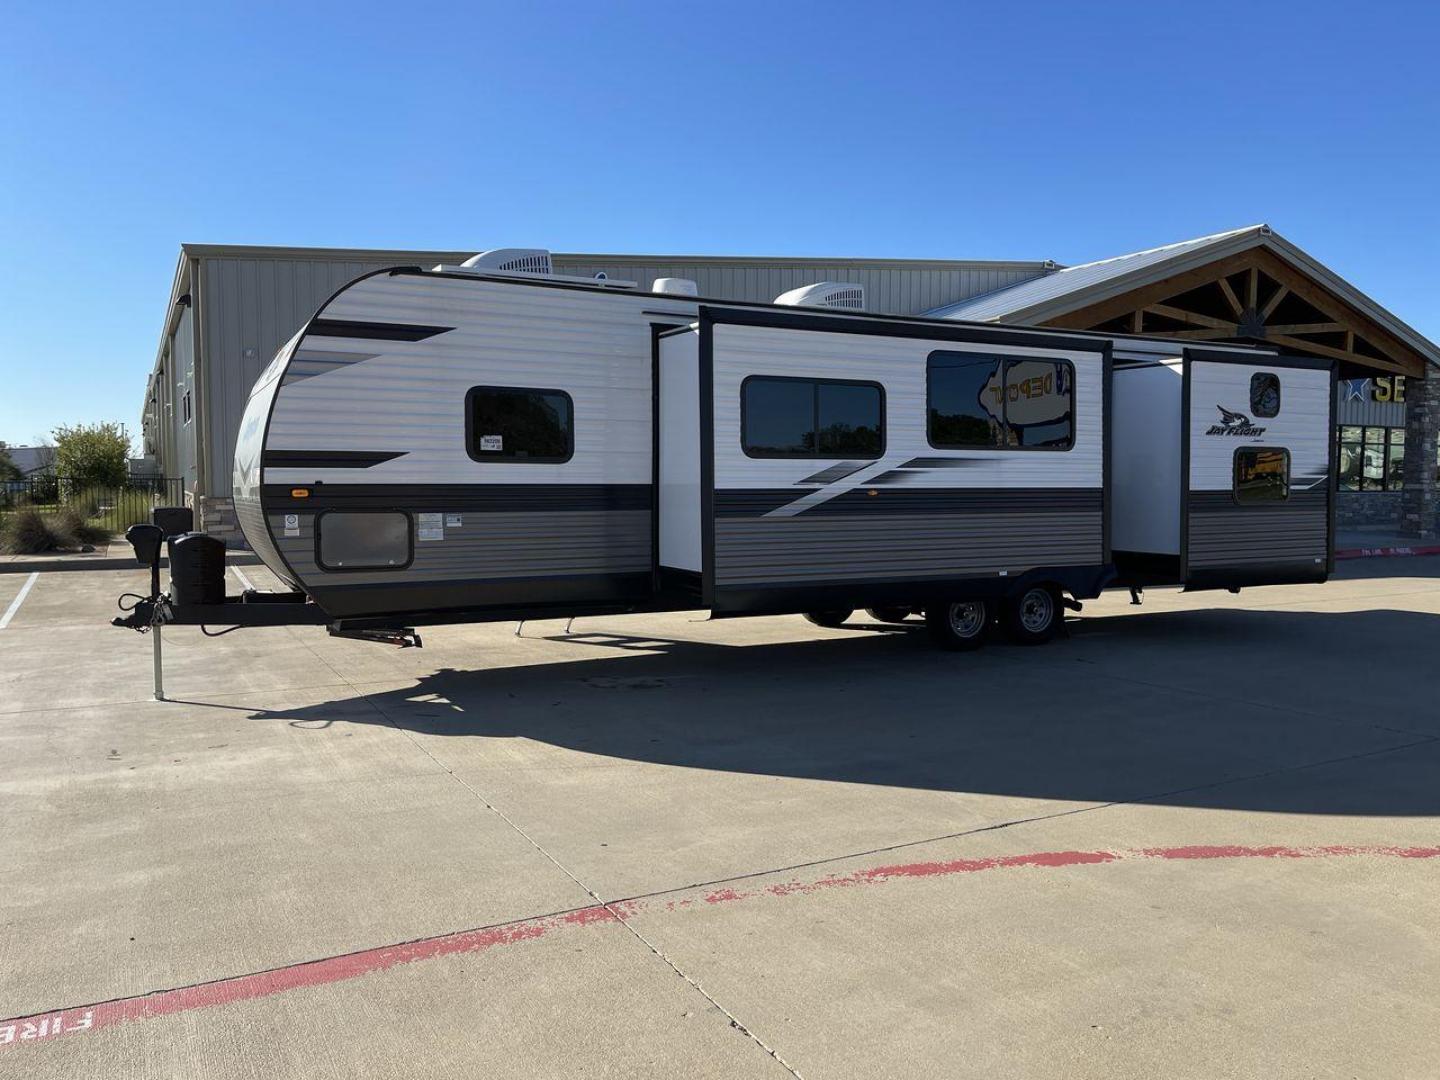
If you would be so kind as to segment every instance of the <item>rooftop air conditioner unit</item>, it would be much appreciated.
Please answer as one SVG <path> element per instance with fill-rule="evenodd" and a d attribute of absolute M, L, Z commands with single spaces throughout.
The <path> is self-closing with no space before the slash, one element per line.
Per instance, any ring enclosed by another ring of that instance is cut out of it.
<path fill-rule="evenodd" d="M 773 303 L 780 305 L 828 308 L 859 311 L 864 309 L 864 289 L 861 284 L 845 282 L 820 282 L 788 291 L 777 297 Z"/>
<path fill-rule="evenodd" d="M 489 250 L 473 256 L 462 263 L 462 267 L 470 269 L 484 269 L 550 275 L 554 274 L 550 251 L 543 249 L 530 249 L 506 248 Z"/>
<path fill-rule="evenodd" d="M 654 279 L 651 288 L 651 293 L 689 296 L 698 296 L 698 284 L 694 280 L 681 278 L 666 277 Z"/>

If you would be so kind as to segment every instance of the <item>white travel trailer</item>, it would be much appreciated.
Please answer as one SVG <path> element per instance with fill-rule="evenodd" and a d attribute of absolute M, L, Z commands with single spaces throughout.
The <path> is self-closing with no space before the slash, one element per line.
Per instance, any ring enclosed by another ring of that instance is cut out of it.
<path fill-rule="evenodd" d="M 971 649 L 998 623 L 1019 641 L 1045 641 L 1070 607 L 1110 587 L 1168 583 L 1194 588 L 1324 580 L 1332 568 L 1334 374 L 1329 364 L 1239 345 L 1192 350 L 1173 342 L 863 313 L 856 285 L 811 285 L 770 306 L 709 302 L 670 278 L 643 292 L 632 284 L 547 274 L 543 253 L 521 252 L 514 270 L 504 257 L 482 256 L 463 267 L 397 268 L 366 275 L 340 289 L 279 352 L 253 388 L 235 452 L 234 499 L 245 537 L 264 564 L 295 591 L 186 605 L 157 594 L 135 610 L 123 625 L 324 623 L 335 633 L 409 642 L 420 624 L 703 607 L 717 616 L 796 612 L 833 626 L 861 607 L 886 620 L 921 611 L 939 643 Z"/>

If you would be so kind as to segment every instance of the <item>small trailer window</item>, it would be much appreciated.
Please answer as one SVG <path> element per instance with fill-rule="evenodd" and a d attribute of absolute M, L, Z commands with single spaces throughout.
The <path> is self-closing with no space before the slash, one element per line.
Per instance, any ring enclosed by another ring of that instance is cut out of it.
<path fill-rule="evenodd" d="M 467 452 L 472 459 L 483 462 L 556 463 L 568 461 L 573 454 L 573 404 L 569 394 L 561 390 L 512 387 L 473 387 L 466 396 L 466 423 Z"/>
<path fill-rule="evenodd" d="M 761 376 L 751 376 L 741 385 L 742 449 L 748 456 L 758 458 L 823 457 L 877 458 L 884 452 L 883 389 L 877 383 Z"/>
<path fill-rule="evenodd" d="M 397 511 L 370 512 L 350 511 L 328 511 L 319 515 L 316 522 L 318 564 L 325 571 L 344 571 L 368 569 L 399 569 L 409 565 L 413 554 L 412 535 L 409 514 Z"/>
<path fill-rule="evenodd" d="M 1289 450 L 1281 448 L 1244 447 L 1236 449 L 1234 457 L 1234 498 L 1240 505 L 1281 501 L 1288 499 L 1290 466 Z"/>
<path fill-rule="evenodd" d="M 1273 418 L 1277 416 L 1280 409 L 1281 394 L 1279 377 L 1272 373 L 1257 372 L 1252 374 L 1250 382 L 1250 405 L 1253 416 L 1260 418 Z"/>
<path fill-rule="evenodd" d="M 1028 359 L 1009 359 L 941 351 L 930 354 L 927 364 L 927 434 L 930 445 L 938 449 L 1034 449 L 1069 450 L 1074 444 L 1074 369 L 1071 363 Z"/>

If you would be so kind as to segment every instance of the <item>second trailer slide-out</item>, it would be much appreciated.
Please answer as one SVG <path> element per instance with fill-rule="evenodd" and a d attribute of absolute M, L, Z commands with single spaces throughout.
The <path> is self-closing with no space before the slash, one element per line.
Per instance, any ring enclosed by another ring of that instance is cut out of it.
<path fill-rule="evenodd" d="M 1020 642 L 1046 641 L 1070 607 L 1111 587 L 1168 584 L 1197 589 L 1325 580 L 1333 566 L 1333 367 L 1245 345 L 1188 349 L 1180 342 L 864 314 L 855 285 L 817 285 L 772 305 L 708 302 L 668 279 L 647 292 L 628 285 L 469 266 L 381 270 L 342 287 L 275 357 L 253 388 L 235 451 L 234 502 L 248 544 L 292 593 L 243 595 L 201 605 L 153 596 L 124 625 L 326 623 L 332 632 L 402 641 L 422 624 L 704 607 L 717 617 L 793 612 L 836 626 L 859 607 L 886 621 L 922 613 L 939 644 L 973 649 L 998 627 Z"/>

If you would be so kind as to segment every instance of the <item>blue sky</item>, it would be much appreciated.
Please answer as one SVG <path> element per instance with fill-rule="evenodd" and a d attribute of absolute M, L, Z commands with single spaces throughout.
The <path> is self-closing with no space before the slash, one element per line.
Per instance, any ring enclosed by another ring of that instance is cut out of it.
<path fill-rule="evenodd" d="M 134 430 L 180 242 L 473 249 L 510 245 L 593 251 L 1090 260 L 1264 220 L 1432 338 L 1440 338 L 1440 82 L 1433 63 L 1440 13 L 1422 4 L 845 4 L 374 4 L 12 5 L 6 12 L 0 71 L 0 439 L 21 444 L 63 422 L 119 418 Z"/>

